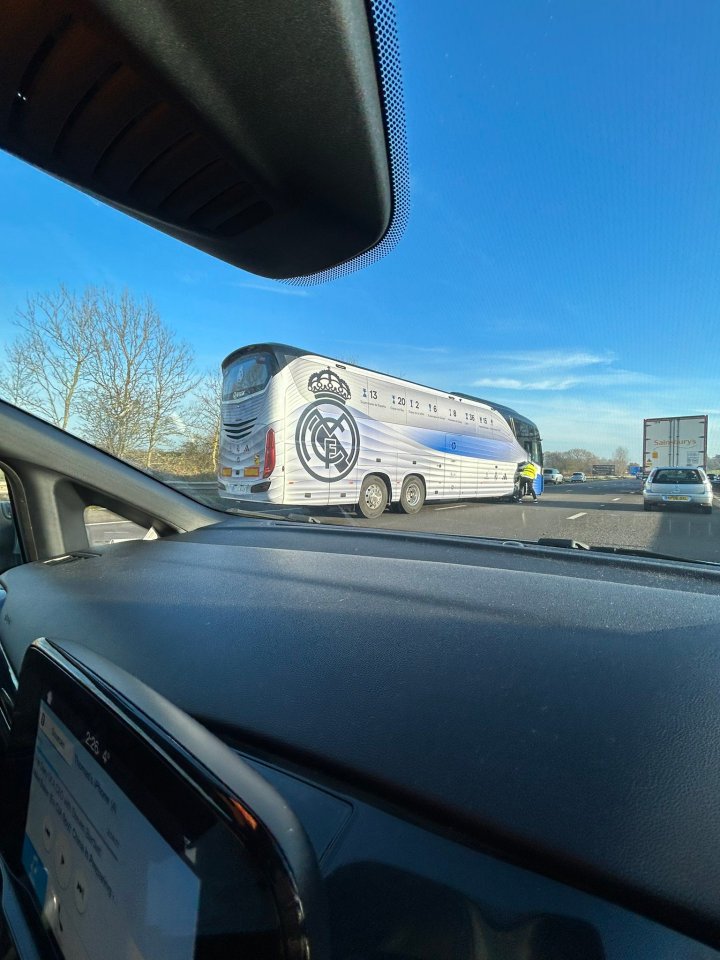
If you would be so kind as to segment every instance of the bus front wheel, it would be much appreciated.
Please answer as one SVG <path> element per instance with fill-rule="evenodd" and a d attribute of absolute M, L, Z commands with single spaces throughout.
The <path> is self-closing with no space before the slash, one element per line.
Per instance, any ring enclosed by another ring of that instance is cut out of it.
<path fill-rule="evenodd" d="M 383 479 L 375 475 L 369 475 L 364 478 L 361 486 L 358 507 L 361 514 L 368 519 L 374 519 L 382 515 L 388 503 L 388 489 Z"/>
<path fill-rule="evenodd" d="M 406 478 L 402 486 L 400 501 L 400 507 L 403 512 L 407 514 L 415 514 L 419 512 L 424 504 L 425 500 L 425 487 L 421 478 L 416 476 L 411 476 Z"/>

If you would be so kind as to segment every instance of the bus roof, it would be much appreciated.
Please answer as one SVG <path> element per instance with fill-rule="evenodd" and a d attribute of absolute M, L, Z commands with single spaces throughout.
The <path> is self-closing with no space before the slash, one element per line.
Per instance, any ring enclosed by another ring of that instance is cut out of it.
<path fill-rule="evenodd" d="M 305 350 L 285 344 L 272 342 L 247 345 L 234 351 L 223 360 L 221 367 L 223 371 L 232 363 L 241 356 L 256 352 L 266 352 L 272 354 L 281 370 L 292 359 L 304 356 L 317 356 L 335 363 L 360 369 L 415 386 L 441 393 L 445 393 L 448 397 L 454 397 L 480 403 L 496 411 L 506 419 L 510 416 L 531 426 L 537 431 L 537 426 L 529 419 L 510 408 L 463 392 L 443 390 L 380 371 L 374 370 L 353 362 L 341 360 L 311 351 Z"/>
<path fill-rule="evenodd" d="M 264 352 L 271 353 L 278 361 L 280 358 L 278 354 L 283 355 L 283 359 L 289 355 L 295 357 L 303 356 L 310 352 L 286 344 L 270 342 L 271 343 L 260 343 L 247 345 L 236 350 L 231 353 L 222 361 L 221 368 L 224 371 L 227 366 L 243 355 L 257 352 Z"/>

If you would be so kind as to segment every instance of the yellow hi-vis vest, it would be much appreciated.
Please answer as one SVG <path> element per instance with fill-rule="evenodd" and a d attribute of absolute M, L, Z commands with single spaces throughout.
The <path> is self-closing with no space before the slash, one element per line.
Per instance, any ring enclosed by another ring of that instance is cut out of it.
<path fill-rule="evenodd" d="M 521 476 L 527 477 L 534 480 L 537 474 L 537 469 L 534 464 L 528 462 L 521 472 Z"/>

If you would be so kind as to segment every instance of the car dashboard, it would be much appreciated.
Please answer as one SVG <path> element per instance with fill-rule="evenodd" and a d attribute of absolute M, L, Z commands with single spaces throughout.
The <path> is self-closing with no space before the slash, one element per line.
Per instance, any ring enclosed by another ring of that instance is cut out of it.
<path fill-rule="evenodd" d="M 305 827 L 320 862 L 328 903 L 332 956 L 341 960 L 540 957 L 716 957 L 720 934 L 716 841 L 720 840 L 716 704 L 720 576 L 711 568 L 501 543 L 237 518 L 189 533 L 21 565 L 2 576 L 6 597 L 0 611 L 2 702 L 7 712 L 26 648 L 38 635 L 77 643 L 118 664 L 207 726 L 274 785 Z"/>

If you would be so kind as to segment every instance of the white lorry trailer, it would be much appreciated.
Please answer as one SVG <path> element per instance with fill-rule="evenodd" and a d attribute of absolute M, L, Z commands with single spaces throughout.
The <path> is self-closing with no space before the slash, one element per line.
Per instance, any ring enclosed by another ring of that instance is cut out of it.
<path fill-rule="evenodd" d="M 707 443 L 708 421 L 707 415 L 649 418 L 644 420 L 643 439 L 643 471 L 646 476 L 655 467 L 696 467 L 705 468 L 707 461 Z"/>

